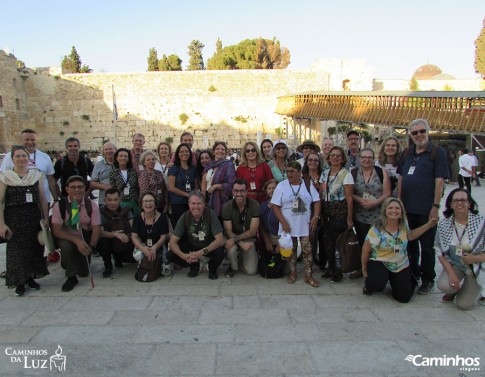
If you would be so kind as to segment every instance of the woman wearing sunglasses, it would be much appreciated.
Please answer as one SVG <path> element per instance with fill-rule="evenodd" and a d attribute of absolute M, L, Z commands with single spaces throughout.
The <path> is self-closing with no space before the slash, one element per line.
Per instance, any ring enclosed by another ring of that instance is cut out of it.
<path fill-rule="evenodd" d="M 247 188 L 248 192 L 247 197 L 251 198 L 261 203 L 265 201 L 267 197 L 263 189 L 264 183 L 274 178 L 270 168 L 262 157 L 259 148 L 256 143 L 250 141 L 245 143 L 242 149 L 242 161 L 236 172 L 236 179 L 244 179 L 247 183 Z"/>
<path fill-rule="evenodd" d="M 439 221 L 435 239 L 435 249 L 443 269 L 437 284 L 439 289 L 445 293 L 442 298 L 442 302 L 452 302 L 456 299 L 456 306 L 463 310 L 469 310 L 475 305 L 480 296 L 481 288 L 477 281 L 479 269 L 474 268 L 485 261 L 485 218 L 478 214 L 478 205 L 472 198 L 469 192 L 463 189 L 457 188 L 450 192 L 446 200 L 446 208 L 443 213 L 445 217 Z"/>

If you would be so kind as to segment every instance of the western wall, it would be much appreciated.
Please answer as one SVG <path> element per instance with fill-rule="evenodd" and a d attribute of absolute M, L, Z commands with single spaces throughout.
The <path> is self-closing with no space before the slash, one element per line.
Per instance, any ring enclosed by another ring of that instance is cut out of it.
<path fill-rule="evenodd" d="M 66 138 L 73 136 L 80 139 L 82 150 L 99 150 L 104 141 L 114 141 L 112 87 L 115 91 L 118 116 L 116 131 L 118 146 L 131 146 L 131 136 L 138 131 L 146 135 L 146 147 L 154 148 L 162 140 L 173 138 L 175 147 L 181 133 L 186 130 L 194 134 L 196 148 L 203 148 L 211 145 L 216 140 L 225 140 L 232 147 L 241 147 L 246 140 L 256 140 L 259 131 L 264 138 L 269 133 L 276 139 L 275 128 L 281 126 L 283 120 L 274 112 L 278 96 L 296 92 L 328 90 L 329 74 L 322 70 L 253 70 L 219 71 L 152 72 L 140 73 L 61 74 L 60 68 L 17 68 L 17 58 L 0 50 L 0 151 L 6 151 L 19 140 L 19 134 L 22 128 L 33 128 L 38 132 L 39 146 L 42 150 L 63 150 Z"/>

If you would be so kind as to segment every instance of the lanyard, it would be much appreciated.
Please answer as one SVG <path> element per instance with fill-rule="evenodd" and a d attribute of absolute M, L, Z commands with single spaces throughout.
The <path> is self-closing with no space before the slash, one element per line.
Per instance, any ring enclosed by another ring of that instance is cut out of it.
<path fill-rule="evenodd" d="M 333 178 L 331 181 L 330 178 L 331 169 L 330 169 L 327 177 L 326 190 L 326 201 L 329 201 L 329 197 L 330 187 L 336 179 L 340 173 L 341 169 L 342 170 L 342 166 L 337 173 Z"/>
<path fill-rule="evenodd" d="M 151 238 L 151 232 L 152 234 L 154 224 L 156 219 L 156 214 L 155 217 L 153 220 L 153 224 L 150 224 L 150 225 L 146 223 L 146 216 L 143 216 L 143 220 L 144 220 L 145 227 L 147 234 L 148 237 L 146 238 Z"/>
<path fill-rule="evenodd" d="M 462 236 L 459 236 L 458 231 L 456 226 L 456 222 L 454 219 L 453 224 L 453 226 L 454 230 L 459 242 L 460 242 L 461 245 L 461 241 L 464 235 L 467 230 L 468 224 L 465 226 L 461 235 Z"/>
<path fill-rule="evenodd" d="M 387 233 L 394 239 L 395 243 L 395 244 L 399 244 L 401 243 L 399 237 L 400 231 L 399 227 L 396 233 L 396 236 L 392 235 L 394 234 L 390 232 L 386 229 L 385 228 L 386 233 Z"/>
<path fill-rule="evenodd" d="M 34 153 L 33 159 L 30 158 L 30 154 L 29 157 L 29 163 L 33 164 L 30 166 L 36 167 L 36 150 Z"/>
<path fill-rule="evenodd" d="M 288 181 L 289 184 L 292 192 L 296 200 L 298 197 L 298 195 L 300 191 L 302 183 L 302 181 L 300 178 L 300 182 L 297 192 L 295 193 L 293 189 L 293 185 Z"/>
<path fill-rule="evenodd" d="M 365 177 L 362 169 L 359 169 L 361 175 L 363 180 L 365 192 L 369 192 L 369 184 L 370 182 L 373 177 L 374 169 L 372 171 L 366 183 L 365 178 Z"/>

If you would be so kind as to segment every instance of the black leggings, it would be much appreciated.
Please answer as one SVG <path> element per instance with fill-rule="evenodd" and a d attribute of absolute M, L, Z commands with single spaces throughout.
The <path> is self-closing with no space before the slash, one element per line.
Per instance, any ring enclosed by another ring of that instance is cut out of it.
<path fill-rule="evenodd" d="M 369 293 L 383 291 L 389 280 L 392 290 L 392 295 L 394 299 L 400 302 L 405 303 L 409 302 L 414 292 L 414 285 L 411 277 L 410 268 L 408 267 L 398 272 L 394 273 L 389 271 L 382 262 L 370 260 L 368 261 L 367 270 L 368 276 L 365 280 L 365 287 Z"/>

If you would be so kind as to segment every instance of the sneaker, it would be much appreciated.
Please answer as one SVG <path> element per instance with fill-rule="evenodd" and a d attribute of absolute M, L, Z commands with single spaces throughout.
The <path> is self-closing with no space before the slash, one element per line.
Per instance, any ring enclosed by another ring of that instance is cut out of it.
<path fill-rule="evenodd" d="M 187 276 L 193 278 L 191 277 L 195 277 L 198 276 L 199 270 L 198 272 L 198 268 L 192 268 L 192 265 L 190 269 L 190 270 L 187 275 Z"/>
<path fill-rule="evenodd" d="M 73 276 L 75 277 L 68 277 L 66 281 L 61 288 L 63 292 L 68 292 L 72 290 L 78 283 L 78 281 L 77 277 Z"/>
<path fill-rule="evenodd" d="M 17 285 L 15 292 L 16 296 L 22 296 L 26 294 L 26 292 L 25 285 L 19 285 L 18 287 Z"/>
<path fill-rule="evenodd" d="M 95 257 L 99 257 L 101 256 L 99 252 L 97 250 L 93 250 L 92 252 L 92 256 Z"/>
<path fill-rule="evenodd" d="M 235 269 L 234 271 L 230 265 L 226 270 L 225 275 L 227 278 L 231 278 L 234 277 L 235 273 Z"/>
<path fill-rule="evenodd" d="M 447 293 L 449 294 L 444 294 L 441 299 L 442 301 L 446 303 L 450 303 L 453 302 L 456 295 L 455 293 Z"/>
<path fill-rule="evenodd" d="M 422 280 L 422 283 L 420 287 L 419 288 L 417 293 L 421 295 L 425 295 L 429 294 L 433 291 L 434 287 L 434 282 L 432 281 Z"/>
<path fill-rule="evenodd" d="M 373 292 L 369 292 L 365 286 L 363 286 L 363 294 L 366 295 L 370 296 L 372 293 Z"/>
<path fill-rule="evenodd" d="M 478 300 L 478 304 L 484 306 L 485 306 L 485 297 L 480 297 Z"/>
<path fill-rule="evenodd" d="M 321 276 L 322 279 L 329 279 L 333 277 L 333 275 L 327 268 Z"/>
<path fill-rule="evenodd" d="M 349 279 L 357 279 L 363 277 L 363 274 L 361 270 L 356 270 L 352 272 L 348 275 Z"/>
<path fill-rule="evenodd" d="M 214 272 L 209 272 L 208 278 L 211 280 L 216 280 L 218 279 L 218 275 L 217 271 L 212 271 Z"/>
<path fill-rule="evenodd" d="M 330 283 L 334 284 L 337 283 L 341 282 L 343 278 L 343 274 L 342 273 L 338 273 L 338 274 L 332 276 L 330 280 Z"/>
<path fill-rule="evenodd" d="M 27 283 L 30 289 L 36 291 L 34 290 L 39 290 L 41 288 L 40 284 L 35 281 L 34 279 L 30 278 L 29 278 Z"/>
<path fill-rule="evenodd" d="M 111 266 L 106 266 L 105 269 L 102 274 L 103 276 L 103 278 L 107 278 L 112 276 L 113 267 Z"/>

